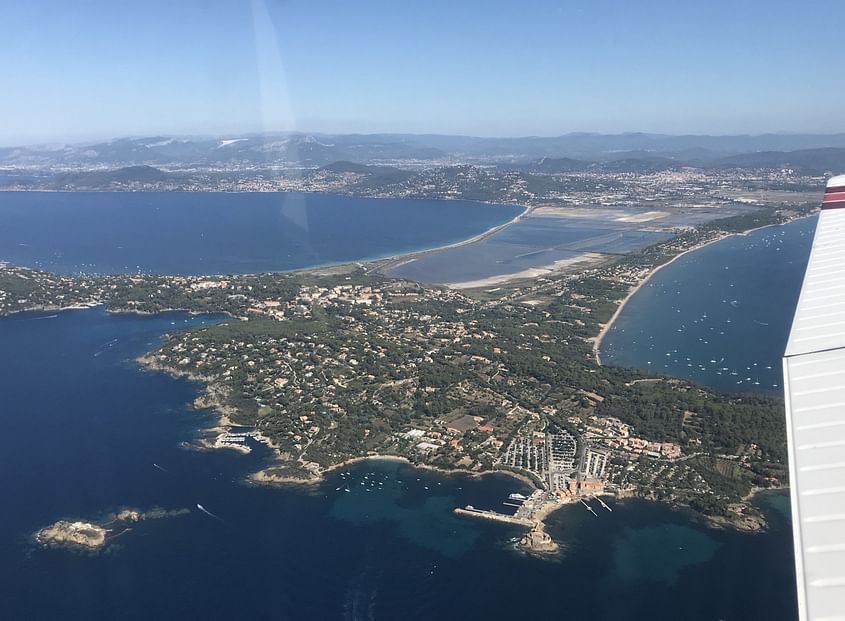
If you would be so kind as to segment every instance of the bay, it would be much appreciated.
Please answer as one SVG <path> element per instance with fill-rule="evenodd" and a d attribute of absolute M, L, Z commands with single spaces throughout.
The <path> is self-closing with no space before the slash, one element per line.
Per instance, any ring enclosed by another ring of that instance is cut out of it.
<path fill-rule="evenodd" d="M 795 619 L 791 534 L 779 495 L 761 497 L 773 527 L 766 535 L 750 535 L 708 529 L 689 514 L 649 501 L 616 502 L 596 518 L 576 504 L 551 516 L 549 530 L 565 547 L 562 558 L 549 561 L 516 554 L 509 541 L 520 532 L 510 527 L 454 516 L 452 508 L 467 504 L 498 509 L 509 493 L 526 490 L 525 484 L 501 474 L 476 478 L 432 472 L 389 461 L 362 462 L 330 474 L 324 484 L 310 489 L 254 488 L 242 484 L 243 477 L 268 457 L 259 444 L 252 454 L 189 451 L 179 447 L 213 416 L 190 408 L 199 386 L 139 369 L 133 358 L 155 346 L 163 333 L 214 319 L 173 313 L 155 316 L 111 315 L 100 309 L 21 315 L 0 319 L 0 386 L 3 433 L 0 437 L 0 488 L 5 499 L 0 517 L 0 619 L 129 619 L 514 619 L 537 615 L 567 619 Z M 58 519 L 91 519 L 122 506 L 190 510 L 187 515 L 137 524 L 98 555 L 39 549 L 28 539 L 35 530 Z M 220 518 L 215 519 L 195 509 L 198 502 Z"/>
<path fill-rule="evenodd" d="M 226 274 L 292 270 L 323 265 L 367 260 L 433 248 L 461 241 L 511 220 L 522 211 L 519 207 L 462 201 L 362 198 L 326 194 L 169 192 L 165 193 L 0 192 L 0 261 L 66 274 L 89 273 Z"/>
<path fill-rule="evenodd" d="M 735 392 L 782 393 L 782 359 L 812 242 L 817 218 L 804 218 L 782 226 L 761 228 L 746 235 L 734 235 L 683 256 L 656 272 L 628 301 L 602 342 L 601 355 L 603 363 L 686 378 L 717 389 Z"/>
<path fill-rule="evenodd" d="M 249 488 L 242 480 L 270 456 L 260 444 L 249 454 L 186 451 L 181 445 L 214 419 L 211 413 L 191 408 L 199 386 L 139 369 L 133 358 L 155 347 L 164 333 L 215 319 L 174 313 L 155 316 L 111 315 L 99 309 L 54 313 L 26 313 L 0 319 L 0 422 L 0 487 L 5 501 L 0 516 L 0 618 L 127 619 L 513 619 L 537 615 L 569 619 L 795 619 L 795 593 L 787 496 L 773 492 L 758 499 L 772 524 L 767 534 L 751 535 L 709 529 L 690 514 L 656 502 L 626 500 L 595 517 L 578 505 L 564 508 L 549 518 L 549 531 L 564 546 L 561 558 L 547 561 L 520 555 L 511 548 L 517 529 L 455 516 L 451 509 L 468 504 L 497 510 L 510 492 L 527 492 L 524 484 L 500 473 L 479 478 L 442 474 L 390 461 L 368 461 L 331 473 L 323 484 L 309 489 Z M 61 271 L 249 272 L 337 262 L 456 241 L 514 217 L 513 207 L 483 223 L 466 211 L 466 222 L 451 209 L 462 204 L 448 201 L 429 212 L 423 201 L 401 201 L 398 218 L 367 217 L 344 202 L 295 209 L 296 197 L 268 196 L 251 205 L 235 195 L 66 195 L 73 208 L 64 212 L 61 200 L 34 194 L 11 207 L 6 194 L 0 195 L 0 219 L 14 230 L 0 225 L 0 258 Z M 96 555 L 41 549 L 31 542 L 32 532 L 58 519 L 92 519 L 125 506 L 187 510 L 187 515 L 139 523 Z M 130 260 L 112 242 L 137 236 Z M 343 228 L 347 232 L 340 249 L 323 249 Z M 760 246 L 781 254 L 787 247 L 775 237 Z M 121 231 L 118 219 L 154 218 Z M 744 291 L 750 286 L 740 278 L 725 284 Z M 754 255 L 749 255 L 746 276 L 755 277 Z M 748 309 L 745 299 L 733 298 L 732 309 Z M 767 230 L 791 236 L 792 226 Z M 467 228 L 452 230 L 453 215 Z M 658 299 L 651 312 L 667 311 Z M 220 519 L 197 510 L 200 503 Z M 695 283 L 690 274 L 676 284 Z M 773 284 L 790 281 L 774 274 Z"/>

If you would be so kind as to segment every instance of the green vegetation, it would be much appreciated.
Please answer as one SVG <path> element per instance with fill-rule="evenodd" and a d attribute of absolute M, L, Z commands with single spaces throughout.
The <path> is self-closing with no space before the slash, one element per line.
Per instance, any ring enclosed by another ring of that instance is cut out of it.
<path fill-rule="evenodd" d="M 393 280 L 357 269 L 321 276 L 310 274 L 271 274 L 217 277 L 118 276 L 71 278 L 11 267 L 0 268 L 0 312 L 83 303 L 102 303 L 114 311 L 157 312 L 168 309 L 229 315 L 221 324 L 168 335 L 162 347 L 147 358 L 158 368 L 205 379 L 210 402 L 232 413 L 233 422 L 255 427 L 278 447 L 283 472 L 301 475 L 369 453 L 402 455 L 421 463 L 479 471 L 495 468 L 504 448 L 524 429 L 544 429 L 549 423 L 569 430 L 583 449 L 582 432 L 598 421 L 626 424 L 645 442 L 678 444 L 684 458 L 659 459 L 621 450 L 613 454 L 614 486 L 637 494 L 683 502 L 707 514 L 726 515 L 751 487 L 778 484 L 786 478 L 783 404 L 779 399 L 758 395 L 725 395 L 685 381 L 597 365 L 592 342 L 644 269 L 662 263 L 682 249 L 735 230 L 777 222 L 783 215 L 771 209 L 716 222 L 588 272 L 546 279 L 543 283 L 504 291 L 501 298 L 475 299 L 457 292 Z M 466 427 L 453 427 L 460 418 Z"/>

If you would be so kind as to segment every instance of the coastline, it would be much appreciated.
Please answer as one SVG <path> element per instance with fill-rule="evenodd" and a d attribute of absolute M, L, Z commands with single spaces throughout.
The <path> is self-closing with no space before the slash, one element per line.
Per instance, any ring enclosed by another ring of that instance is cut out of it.
<path fill-rule="evenodd" d="M 364 268 L 366 273 L 381 272 L 431 254 L 480 242 L 517 223 L 537 208 L 533 206 L 526 206 L 517 204 L 447 198 L 426 199 L 422 198 L 408 198 L 403 200 L 435 200 L 477 203 L 483 205 L 518 208 L 522 210 L 510 220 L 494 226 L 468 238 L 431 247 L 414 250 L 406 250 L 384 255 L 337 262 L 330 262 L 297 268 L 261 271 L 257 272 L 177 274 L 168 274 L 153 272 L 138 272 L 145 276 L 196 276 L 209 277 L 244 276 L 262 274 L 298 274 L 321 273 L 325 271 L 349 269 L 356 267 Z M 81 272 L 58 275 L 70 277 L 86 276 L 90 277 L 124 275 L 110 273 Z M 16 264 L 0 257 L 0 268 L 6 266 L 29 269 L 35 271 L 46 269 Z M 61 310 L 79 308 L 78 307 L 33 308 L 28 310 Z M 384 197 L 359 197 L 340 194 L 336 196 L 351 198 L 369 198 L 376 199 Z M 42 190 L 20 190 L 21 191 L 41 192 Z M 63 192 L 55 190 L 43 190 L 44 192 Z M 253 192 L 230 192 L 248 194 Z M 332 194 L 316 192 L 312 194 Z M 183 309 L 166 309 L 179 311 Z M 116 311 L 120 312 L 136 312 L 134 311 Z M 91 305 L 102 304 L 98 302 Z"/>
<path fill-rule="evenodd" d="M 462 469 L 446 469 L 426 464 L 415 463 L 406 457 L 389 454 L 375 454 L 352 457 L 326 467 L 310 462 L 283 460 L 277 449 L 273 446 L 273 460 L 260 469 L 247 475 L 244 482 L 248 484 L 276 487 L 299 487 L 312 488 L 321 485 L 331 473 L 354 464 L 370 461 L 392 461 L 404 463 L 418 469 L 431 471 L 443 475 L 461 475 L 475 478 L 491 474 L 504 473 L 526 484 L 534 491 L 538 488 L 528 477 L 506 470 L 488 470 L 481 472 Z M 593 343 L 597 364 L 601 364 L 599 351 L 602 340 L 633 295 L 650 280 L 653 275 L 682 256 L 735 235 L 746 236 L 757 230 L 791 223 L 799 218 L 793 218 L 783 221 L 738 232 L 715 231 L 714 237 L 694 244 L 678 252 L 660 264 L 652 267 L 637 284 L 631 287 L 616 309 L 610 320 L 603 327 Z M 708 527 L 758 533 L 766 529 L 766 522 L 753 515 L 738 514 L 734 516 L 703 516 L 703 521 Z M 529 531 L 528 542 L 539 538 L 539 545 L 546 545 L 545 523 L 556 511 L 570 504 L 566 502 L 549 502 L 533 515 L 534 526 Z M 203 405 L 214 409 L 219 417 L 219 425 L 208 431 L 224 431 L 232 423 L 227 413 L 222 410 L 218 399 L 210 398 Z M 476 242 L 516 222 L 531 210 L 526 210 L 511 221 L 458 244 L 462 245 Z M 186 374 L 155 364 L 144 366 L 206 384 L 207 379 Z M 689 507 L 679 503 L 669 502 L 669 505 L 680 509 Z M 528 544 L 523 545 L 530 551 Z"/>
<path fill-rule="evenodd" d="M 316 486 L 322 483 L 330 473 L 352 465 L 369 461 L 389 461 L 402 463 L 417 469 L 430 471 L 446 476 L 466 476 L 472 478 L 479 478 L 496 474 L 503 474 L 522 482 L 536 490 L 537 488 L 533 481 L 528 477 L 512 471 L 501 469 L 474 471 L 460 468 L 448 469 L 422 463 L 416 463 L 404 456 L 388 454 L 374 454 L 363 456 L 351 457 L 336 464 L 313 471 L 310 477 L 297 477 L 281 475 L 275 475 L 268 471 L 273 469 L 272 464 L 247 476 L 247 483 L 254 484 L 283 487 L 294 486 Z"/>
<path fill-rule="evenodd" d="M 817 216 L 816 212 L 788 219 L 782 222 L 764 225 L 739 232 L 723 233 L 713 239 L 696 244 L 671 257 L 668 261 L 654 267 L 644 276 L 640 282 L 630 288 L 607 323 L 603 325 L 598 335 L 593 338 L 593 353 L 596 364 L 602 366 L 600 349 L 603 340 L 630 300 L 642 287 L 648 283 L 655 274 L 686 254 L 698 251 L 710 245 L 734 236 L 747 236 L 752 233 L 763 229 L 787 225 L 798 220 Z"/>
<path fill-rule="evenodd" d="M 491 474 L 504 473 L 527 484 L 533 489 L 538 488 L 528 477 L 506 470 L 473 471 L 457 468 L 446 469 L 426 464 L 415 463 L 405 457 L 387 454 L 375 454 L 353 457 L 327 467 L 320 467 L 316 463 L 290 460 L 286 463 L 301 467 L 304 477 L 286 476 L 281 474 L 283 467 L 278 468 L 279 474 L 272 474 L 273 464 L 247 476 L 247 481 L 254 484 L 286 486 L 318 485 L 324 481 L 329 473 L 353 464 L 371 460 L 398 461 L 423 470 L 428 470 L 444 475 L 463 475 L 475 478 Z M 165 366 L 153 359 L 151 351 L 136 359 L 143 368 L 181 378 L 200 384 L 203 393 L 194 403 L 195 407 L 213 409 L 217 417 L 217 425 L 200 430 L 207 433 L 226 433 L 233 425 L 231 418 L 237 411 L 224 405 L 224 394 L 217 391 L 208 377 L 182 372 L 177 368 Z M 695 244 L 682 250 L 661 264 L 651 267 L 638 283 L 630 288 L 607 323 L 602 328 L 593 342 L 593 350 L 597 364 L 601 365 L 600 350 L 602 340 L 619 316 L 632 296 L 660 270 L 685 254 L 698 250 L 734 235 L 747 235 L 760 229 L 788 224 L 800 218 L 793 218 L 782 222 L 769 224 L 740 232 L 717 231 L 715 237 Z M 531 212 L 532 208 L 528 208 L 510 221 L 492 228 L 472 238 L 437 248 L 399 256 L 421 256 L 448 248 L 476 243 L 518 222 Z M 532 532 L 544 533 L 544 521 L 552 514 L 566 504 L 550 504 L 535 513 L 535 526 Z M 741 528 L 730 518 L 708 518 L 708 524 L 715 528 L 737 528 L 741 530 L 760 530 L 761 528 Z M 272 451 L 277 463 L 282 464 L 280 450 L 270 442 L 262 440 Z M 208 449 L 222 448 L 213 446 L 213 440 L 203 439 L 197 443 L 201 448 Z M 100 303 L 72 305 L 64 308 L 89 308 Z M 131 310 L 108 310 L 117 313 L 152 314 Z M 374 265 L 369 270 L 384 269 L 384 265 L 374 261 Z M 321 268 L 306 268 L 304 272 L 314 272 Z"/>
<path fill-rule="evenodd" d="M 534 210 L 534 206 L 513 205 L 505 203 L 493 203 L 485 201 L 468 201 L 488 205 L 494 205 L 521 208 L 521 212 L 506 222 L 496 225 L 468 238 L 444 244 L 416 250 L 403 251 L 376 257 L 366 257 L 356 260 L 325 263 L 306 267 L 282 270 L 277 270 L 259 273 L 282 274 L 300 274 L 321 273 L 327 270 L 339 270 L 360 267 L 364 269 L 365 273 L 378 272 L 383 273 L 388 270 L 428 255 L 447 250 L 461 247 L 482 241 L 517 223 Z M 226 276 L 229 274 L 219 274 L 209 275 L 203 274 L 203 276 Z M 428 199 L 407 199 L 411 200 L 430 200 Z M 456 200 L 454 199 L 435 199 L 439 200 Z"/>
<path fill-rule="evenodd" d="M 522 271 L 490 276 L 472 281 L 444 283 L 449 289 L 473 289 L 497 286 L 524 280 L 532 280 L 542 277 L 549 277 L 569 267 L 582 263 L 588 264 L 600 261 L 603 255 L 592 252 L 583 252 L 574 257 L 557 260 L 550 264 L 538 267 L 529 268 Z"/>
<path fill-rule="evenodd" d="M 669 260 L 654 267 L 646 274 L 640 282 L 629 288 L 628 292 L 620 302 L 616 310 L 607 323 L 603 325 L 598 335 L 593 338 L 593 353 L 597 365 L 602 366 L 600 355 L 600 350 L 602 342 L 607 333 L 618 318 L 631 298 L 644 286 L 648 283 L 651 278 L 661 270 L 671 264 L 678 259 L 685 255 L 702 249 L 738 233 L 731 233 L 722 235 L 714 239 L 694 245 L 673 256 Z"/>
<path fill-rule="evenodd" d="M 452 243 L 426 249 L 377 258 L 362 260 L 358 262 L 337 264 L 332 267 L 341 267 L 345 265 L 358 264 L 370 265 L 378 263 L 365 271 L 369 272 L 375 270 L 383 273 L 387 270 L 398 267 L 430 254 L 474 244 L 490 237 L 503 230 L 516 224 L 533 211 L 535 206 L 523 207 L 523 211 L 507 222 L 492 227 L 472 237 Z M 303 268 L 302 272 L 312 271 L 320 268 Z"/>
<path fill-rule="evenodd" d="M 259 441 L 271 450 L 273 462 L 247 475 L 245 480 L 246 484 L 284 487 L 295 486 L 314 487 L 324 482 L 329 474 L 351 465 L 368 461 L 391 461 L 400 462 L 421 470 L 426 470 L 446 476 L 467 476 L 473 478 L 479 478 L 495 474 L 504 474 L 527 485 L 533 490 L 538 490 L 537 486 L 530 477 L 507 469 L 497 469 L 478 471 L 456 468 L 447 469 L 428 464 L 414 462 L 405 456 L 379 453 L 350 457 L 330 466 L 321 467 L 311 462 L 296 461 L 309 476 L 297 476 L 273 473 L 273 469 L 291 465 L 291 461 L 283 461 L 278 446 L 256 429 L 261 436 Z M 234 427 L 242 427 L 230 419 L 237 412 L 223 403 L 223 395 L 214 388 L 210 378 L 172 368 L 161 364 L 153 358 L 149 352 L 135 358 L 135 362 L 143 369 L 192 382 L 201 387 L 202 393 L 191 403 L 194 408 L 212 410 L 217 420 L 212 426 L 200 428 L 200 432 L 217 435 L 228 432 Z M 233 450 L 229 447 L 217 446 L 206 437 L 197 442 L 196 448 L 200 450 Z"/>

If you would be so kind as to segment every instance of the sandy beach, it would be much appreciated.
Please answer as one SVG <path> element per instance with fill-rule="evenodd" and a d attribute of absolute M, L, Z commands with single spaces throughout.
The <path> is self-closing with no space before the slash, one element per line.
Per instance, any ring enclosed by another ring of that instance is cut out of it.
<path fill-rule="evenodd" d="M 575 257 L 559 260 L 547 266 L 540 266 L 513 273 L 503 274 L 473 281 L 446 283 L 450 289 L 469 289 L 496 286 L 522 280 L 528 280 L 552 275 L 561 270 L 574 265 L 586 263 L 593 263 L 601 260 L 603 255 L 596 253 L 584 252 Z"/>
<path fill-rule="evenodd" d="M 399 267 L 427 255 L 476 243 L 488 238 L 503 230 L 516 224 L 533 211 L 534 207 L 526 207 L 523 211 L 509 221 L 491 228 L 479 234 L 461 241 L 419 251 L 397 254 L 397 255 L 361 261 L 364 264 L 376 264 L 367 270 L 377 269 L 382 272 Z M 317 268 L 311 268 L 303 271 L 309 271 Z"/>
<path fill-rule="evenodd" d="M 700 250 L 710 245 L 734 236 L 746 236 L 751 233 L 762 229 L 783 226 L 798 219 L 806 217 L 814 217 L 816 213 L 798 218 L 792 218 L 780 223 L 770 224 L 740 232 L 732 233 L 724 233 L 711 240 L 697 244 L 677 254 L 667 261 L 653 268 L 639 283 L 632 287 L 622 300 L 612 316 L 593 340 L 593 353 L 597 364 L 601 366 L 600 351 L 602 341 L 631 298 L 643 286 L 658 272 L 686 254 Z"/>
<path fill-rule="evenodd" d="M 593 353 L 597 364 L 601 366 L 600 352 L 601 344 L 603 339 L 623 310 L 628 302 L 655 274 L 681 257 L 687 254 L 701 249 L 735 234 L 724 234 L 716 238 L 693 246 L 677 254 L 667 261 L 653 268 L 641 281 L 631 288 L 622 300 L 614 313 L 606 324 L 604 324 L 600 332 L 593 340 Z"/>

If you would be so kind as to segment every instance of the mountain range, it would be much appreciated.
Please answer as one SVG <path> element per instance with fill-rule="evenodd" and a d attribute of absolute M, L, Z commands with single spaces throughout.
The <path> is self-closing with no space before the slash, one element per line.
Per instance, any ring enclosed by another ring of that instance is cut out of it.
<path fill-rule="evenodd" d="M 539 172 L 564 172 L 599 166 L 608 170 L 657 170 L 682 166 L 795 168 L 812 173 L 843 169 L 845 162 L 845 134 L 782 134 L 714 136 L 649 134 L 645 133 L 605 134 L 576 133 L 555 137 L 485 138 L 461 136 L 400 134 L 344 135 L 285 133 L 218 137 L 133 137 L 90 143 L 9 147 L 0 148 L 0 167 L 61 170 L 91 170 L 138 166 L 151 166 L 175 169 L 196 167 L 259 168 L 272 166 L 314 168 L 345 162 L 353 164 L 423 166 L 463 163 L 488 164 L 530 169 Z"/>

